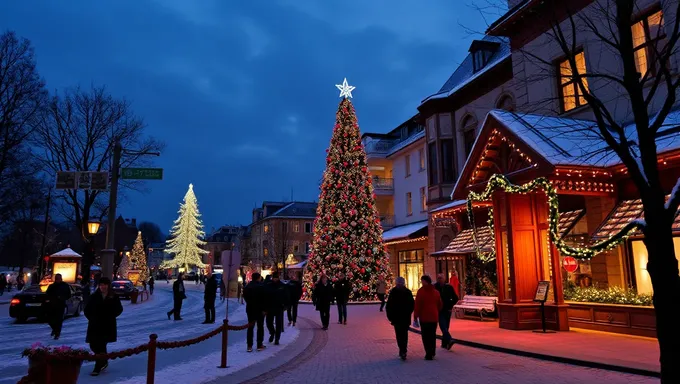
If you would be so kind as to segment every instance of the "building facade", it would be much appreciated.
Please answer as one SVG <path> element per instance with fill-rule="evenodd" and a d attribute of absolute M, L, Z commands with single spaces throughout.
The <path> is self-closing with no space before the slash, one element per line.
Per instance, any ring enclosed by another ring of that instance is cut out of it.
<path fill-rule="evenodd" d="M 607 16 L 600 5 L 592 1 L 557 1 L 511 0 L 509 11 L 490 26 L 485 37 L 472 43 L 467 57 L 438 92 L 424 100 L 419 109 L 426 131 L 428 166 L 428 201 L 430 205 L 429 258 L 425 263 L 426 271 L 470 275 L 486 268 L 487 285 L 480 285 L 477 279 L 461 279 L 464 293 L 498 297 L 499 326 L 510 329 L 540 328 L 541 318 L 538 304 L 534 301 L 539 281 L 550 281 L 546 302 L 546 319 L 550 328 L 561 330 L 577 327 L 650 336 L 655 334 L 655 321 L 652 306 L 614 307 L 574 301 L 579 290 L 634 289 L 639 294 L 652 294 L 649 275 L 646 270 L 647 254 L 639 232 L 629 235 L 623 243 L 588 260 L 565 257 L 566 246 L 589 246 L 608 239 L 642 214 L 640 196 L 625 167 L 598 132 L 595 115 L 573 73 L 583 74 L 585 90 L 598 99 L 625 133 L 633 135 L 636 127 L 626 92 L 612 79 L 622 74 L 620 60 L 591 28 L 606 29 Z M 664 84 L 655 89 L 651 80 L 660 66 L 657 59 L 674 26 L 675 10 L 668 2 L 638 1 L 631 25 L 636 69 L 648 95 L 646 105 L 652 123 L 667 97 Z M 665 192 L 669 194 L 680 174 L 678 133 L 679 105 L 675 102 L 657 134 L 658 167 Z M 520 194 L 499 190 L 486 200 L 474 203 L 472 215 L 467 214 L 466 203 L 470 191 L 483 192 L 493 175 L 502 175 L 518 186 L 545 177 L 558 193 L 550 202 L 540 190 Z M 569 54 L 555 41 L 554 24 L 566 32 Z M 680 253 L 680 219 L 674 225 L 676 258 Z M 680 63 L 677 51 L 668 54 L 668 65 L 676 71 Z M 479 265 L 484 255 L 494 255 L 496 261 Z M 552 235 L 552 222 L 558 222 L 559 233 Z M 559 221 L 548 213 L 559 212 Z M 615 9 L 603 9 L 611 15 Z"/>
<path fill-rule="evenodd" d="M 420 123 L 417 114 L 386 134 L 365 133 L 362 137 L 367 154 L 369 168 L 373 176 L 373 182 L 376 193 L 376 203 L 383 227 L 383 240 L 389 251 L 391 268 L 395 276 L 405 277 L 408 288 L 415 290 L 419 287 L 420 279 L 424 272 L 424 262 L 427 252 L 427 222 L 428 218 L 427 199 L 427 168 L 424 127 Z"/>
<path fill-rule="evenodd" d="M 206 243 L 205 248 L 209 253 L 203 256 L 203 262 L 212 268 L 216 265 L 224 267 L 228 261 L 222 259 L 222 252 L 234 249 L 240 249 L 240 241 L 245 231 L 245 227 L 241 226 L 224 226 L 212 230 L 205 238 Z"/>
<path fill-rule="evenodd" d="M 291 274 L 299 272 L 311 248 L 313 236 L 313 223 L 316 217 L 317 202 L 264 202 L 262 206 L 253 210 L 253 221 L 243 240 L 248 249 L 249 258 L 248 270 L 257 271 L 266 275 L 276 270 L 290 270 Z"/>

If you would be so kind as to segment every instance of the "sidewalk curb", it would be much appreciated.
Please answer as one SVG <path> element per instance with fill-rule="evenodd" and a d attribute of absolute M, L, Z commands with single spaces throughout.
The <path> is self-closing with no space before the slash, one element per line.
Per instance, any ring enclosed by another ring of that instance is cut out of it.
<path fill-rule="evenodd" d="M 558 356 L 509 348 L 452 338 L 455 343 L 469 347 L 525 357 L 572 365 L 605 370 L 631 374 L 656 378 L 660 378 L 660 372 L 611 364 L 590 361 L 572 358 Z M 420 330 L 409 327 L 409 331 L 417 334 L 421 334 Z M 442 336 L 437 334 L 436 338 L 441 340 Z"/>

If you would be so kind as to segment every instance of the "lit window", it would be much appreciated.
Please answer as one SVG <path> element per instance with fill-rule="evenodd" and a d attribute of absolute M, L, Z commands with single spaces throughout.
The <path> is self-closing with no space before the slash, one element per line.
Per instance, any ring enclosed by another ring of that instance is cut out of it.
<path fill-rule="evenodd" d="M 406 195 L 407 213 L 408 217 L 409 216 L 413 214 L 412 207 L 412 197 L 411 192 L 407 192 Z"/>
<path fill-rule="evenodd" d="M 406 155 L 405 158 L 405 173 L 406 177 L 410 176 L 411 175 L 410 162 L 410 155 Z"/>
<path fill-rule="evenodd" d="M 581 92 L 580 88 L 574 78 L 569 60 L 564 60 L 559 63 L 560 89 L 561 94 L 562 110 L 565 112 L 586 104 L 587 103 Z M 574 57 L 577 70 L 579 74 L 586 74 L 586 66 L 584 52 L 579 52 Z M 586 78 L 581 78 L 586 91 L 588 91 L 588 83 Z"/>
<path fill-rule="evenodd" d="M 426 164 L 425 155 L 425 150 L 426 149 L 423 148 L 419 149 L 419 170 L 421 171 L 425 170 L 425 162 Z"/>
<path fill-rule="evenodd" d="M 300 227 L 299 223 L 294 223 L 294 232 L 296 232 L 296 233 L 300 231 Z"/>
<path fill-rule="evenodd" d="M 269 228 L 268 224 L 265 224 L 264 227 L 264 233 L 268 233 L 269 232 Z"/>
<path fill-rule="evenodd" d="M 650 63 L 655 63 L 658 67 L 657 56 L 663 48 L 666 36 L 664 25 L 663 15 L 661 11 L 658 11 L 633 24 L 632 28 L 634 55 L 636 67 L 638 71 L 643 79 L 649 74 L 654 75 L 658 68 L 654 66 L 650 67 Z"/>
<path fill-rule="evenodd" d="M 269 253 L 268 249 L 266 248 L 264 248 L 263 251 L 264 256 L 267 257 Z"/>
<path fill-rule="evenodd" d="M 427 199 L 425 189 L 425 187 L 421 187 L 420 190 L 421 210 L 421 212 L 423 212 L 427 211 Z"/>

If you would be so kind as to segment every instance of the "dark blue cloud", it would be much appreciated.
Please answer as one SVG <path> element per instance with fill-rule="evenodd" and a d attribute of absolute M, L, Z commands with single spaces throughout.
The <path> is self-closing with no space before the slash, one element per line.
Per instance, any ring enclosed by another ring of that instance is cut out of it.
<path fill-rule="evenodd" d="M 441 0 L 426 2 L 373 0 L 363 1 L 266 0 L 245 2 L 171 0 L 99 2 L 83 1 L 61 2 L 4 2 L 0 17 L 0 25 L 30 39 L 35 45 L 39 68 L 52 90 L 74 85 L 105 84 L 113 95 L 129 99 L 148 125 L 148 133 L 165 141 L 168 147 L 156 164 L 165 168 L 165 181 L 148 183 L 148 194 L 131 194 L 119 211 L 125 216 L 158 222 L 163 228 L 168 228 L 189 183 L 194 183 L 207 227 L 230 223 L 248 223 L 252 206 L 263 200 L 289 198 L 292 188 L 295 199 L 315 200 L 324 166 L 324 153 L 329 141 L 339 98 L 334 86 L 345 77 L 356 87 L 354 101 L 362 131 L 387 131 L 414 114 L 419 101 L 439 88 L 466 53 L 470 37 L 458 22 L 483 29 L 481 19 L 475 12 L 455 2 Z"/>

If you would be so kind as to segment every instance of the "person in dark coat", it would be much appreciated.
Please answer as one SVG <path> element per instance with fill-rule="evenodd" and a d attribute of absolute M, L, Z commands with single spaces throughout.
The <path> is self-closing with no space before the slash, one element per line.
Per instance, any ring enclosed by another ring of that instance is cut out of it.
<path fill-rule="evenodd" d="M 290 305 L 288 306 L 287 315 L 289 321 L 288 326 L 295 326 L 296 324 L 298 309 L 299 302 L 301 297 L 303 293 L 301 283 L 294 278 L 289 281 L 289 285 Z"/>
<path fill-rule="evenodd" d="M 266 303 L 265 288 L 261 280 L 261 275 L 256 272 L 253 273 L 251 282 L 247 284 L 244 290 L 243 296 L 246 303 L 246 312 L 248 319 L 249 326 L 247 332 L 247 351 L 252 352 L 253 345 L 254 329 L 257 325 L 257 350 L 260 351 L 266 348 L 263 343 L 264 339 L 264 323 Z"/>
<path fill-rule="evenodd" d="M 0 274 L 0 296 L 2 296 L 7 286 L 7 279 L 5 275 L 6 274 Z"/>
<path fill-rule="evenodd" d="M 61 274 L 56 274 L 53 283 L 49 285 L 46 291 L 46 294 L 50 302 L 49 315 L 48 313 L 49 324 L 52 329 L 52 335 L 56 341 L 59 339 L 62 329 L 66 305 L 66 301 L 71 297 L 71 289 L 69 285 L 64 282 Z"/>
<path fill-rule="evenodd" d="M 342 273 L 340 273 L 337 280 L 334 285 L 335 297 L 337 303 L 338 315 L 338 324 L 347 324 L 347 303 L 348 303 L 351 290 L 351 284 L 347 281 Z"/>
<path fill-rule="evenodd" d="M 107 343 L 117 342 L 117 322 L 116 318 L 123 312 L 123 308 L 119 299 L 110 288 L 111 282 L 108 278 L 102 277 L 99 281 L 98 289 L 92 294 L 88 303 L 85 308 L 84 313 L 88 321 L 86 340 L 94 354 L 107 354 Z M 107 360 L 104 359 L 96 361 L 94 369 L 91 375 L 96 376 L 109 366 Z"/>
<path fill-rule="evenodd" d="M 440 294 L 441 299 L 443 304 L 442 308 L 439 312 L 439 326 L 442 333 L 442 342 L 441 347 L 450 350 L 454 344 L 449 329 L 453 307 L 458 301 L 458 297 L 453 286 L 447 283 L 444 274 L 437 274 L 437 282 L 434 286 Z"/>
<path fill-rule="evenodd" d="M 182 320 L 180 315 L 181 313 L 182 301 L 187 298 L 185 292 L 185 288 L 183 282 L 184 274 L 179 272 L 177 279 L 173 284 L 173 309 L 167 312 L 168 319 L 170 320 L 172 315 L 174 314 L 174 320 Z"/>
<path fill-rule="evenodd" d="M 215 323 L 215 302 L 217 295 L 217 281 L 215 277 L 212 273 L 208 273 L 208 277 L 205 285 L 204 298 L 205 320 L 202 324 L 211 324 Z"/>
<path fill-rule="evenodd" d="M 408 340 L 408 332 L 411 321 L 412 314 L 414 310 L 414 302 L 413 293 L 405 285 L 405 279 L 399 276 L 396 280 L 396 286 L 390 290 L 385 310 L 388 319 L 394 328 L 399 351 L 399 355 L 402 360 L 406 360 Z"/>
<path fill-rule="evenodd" d="M 378 311 L 383 312 L 385 305 L 386 293 L 387 285 L 385 281 L 383 276 L 379 276 L 378 281 L 376 285 L 376 293 L 381 304 Z"/>
<path fill-rule="evenodd" d="M 266 318 L 267 322 L 267 327 L 270 335 L 269 342 L 274 342 L 275 345 L 279 345 L 280 336 L 283 330 L 283 316 L 284 310 L 289 306 L 289 288 L 279 279 L 279 272 L 274 272 L 270 283 L 266 285 L 267 291 L 268 305 Z"/>
<path fill-rule="evenodd" d="M 154 276 L 151 276 L 148 281 L 149 291 L 150 295 L 153 295 L 154 289 L 155 281 L 153 277 Z"/>
<path fill-rule="evenodd" d="M 323 275 L 319 281 L 315 286 L 312 298 L 317 311 L 319 311 L 323 330 L 327 330 L 329 325 L 330 315 L 330 307 L 334 299 L 334 291 L 333 287 L 328 280 L 327 276 Z"/>

